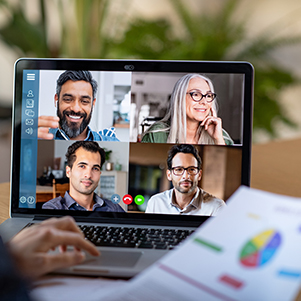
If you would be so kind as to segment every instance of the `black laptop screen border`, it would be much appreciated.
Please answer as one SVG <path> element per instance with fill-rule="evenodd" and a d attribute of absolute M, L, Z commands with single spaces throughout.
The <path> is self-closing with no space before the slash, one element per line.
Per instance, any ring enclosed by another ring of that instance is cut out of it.
<path fill-rule="evenodd" d="M 54 59 L 19 59 L 15 65 L 15 84 L 14 99 L 12 152 L 11 187 L 11 216 L 16 216 L 33 215 L 44 216 L 45 212 L 44 210 L 29 208 L 19 208 L 19 190 L 20 168 L 20 156 L 22 96 L 23 70 L 27 69 L 32 70 L 80 70 L 103 71 L 149 72 L 208 73 L 218 73 L 244 74 L 245 78 L 243 113 L 242 167 L 241 174 L 241 185 L 250 186 L 251 146 L 252 132 L 253 98 L 253 81 L 254 73 L 252 65 L 246 62 L 223 62 L 201 61 L 155 61 L 133 60 L 98 60 Z M 156 214 L 140 214 L 138 219 L 137 214 L 129 213 L 97 213 L 97 215 L 84 212 L 67 212 L 77 218 L 88 216 L 106 221 L 111 220 L 126 221 L 136 219 L 140 223 L 141 221 L 153 223 L 158 222 L 161 224 L 168 223 L 187 222 L 198 223 L 204 221 L 205 217 Z M 61 211 L 51 210 L 50 214 L 54 216 L 66 215 L 66 211 Z"/>

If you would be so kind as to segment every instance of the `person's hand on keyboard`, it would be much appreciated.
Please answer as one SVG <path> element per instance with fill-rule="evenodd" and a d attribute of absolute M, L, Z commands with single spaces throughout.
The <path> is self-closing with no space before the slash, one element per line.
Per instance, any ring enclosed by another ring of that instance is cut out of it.
<path fill-rule="evenodd" d="M 52 218 L 25 229 L 18 233 L 8 244 L 10 252 L 17 266 L 23 275 L 32 279 L 54 270 L 70 266 L 81 263 L 85 258 L 83 251 L 85 251 L 95 256 L 101 255 L 92 243 L 85 239 L 83 234 L 74 221 L 73 218 L 67 216 L 62 218 Z M 58 248 L 59 248 L 60 252 L 52 253 L 48 251 Z M 67 250 L 67 246 L 72 246 L 73 250 Z"/>

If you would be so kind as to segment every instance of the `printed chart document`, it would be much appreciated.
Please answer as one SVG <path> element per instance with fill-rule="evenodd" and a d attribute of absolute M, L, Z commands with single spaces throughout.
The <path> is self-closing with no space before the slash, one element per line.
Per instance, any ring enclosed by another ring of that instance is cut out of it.
<path fill-rule="evenodd" d="M 108 296 L 100 300 L 205 300 L 294 300 L 298 293 L 301 280 L 301 199 L 277 195 L 244 187 L 240 187 L 227 203 L 227 207 L 218 217 L 210 219 L 204 224 L 179 247 L 125 285 L 116 294 Z"/>

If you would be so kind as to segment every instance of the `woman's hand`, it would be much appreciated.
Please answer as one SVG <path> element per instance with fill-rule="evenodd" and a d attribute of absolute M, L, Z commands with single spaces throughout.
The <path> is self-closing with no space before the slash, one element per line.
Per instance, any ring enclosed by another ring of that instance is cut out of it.
<path fill-rule="evenodd" d="M 8 247 L 11 254 L 17 267 L 24 276 L 33 279 L 56 269 L 64 268 L 81 263 L 85 258 L 85 254 L 80 250 L 84 250 L 92 255 L 97 256 L 100 254 L 93 244 L 85 239 L 83 234 L 76 224 L 73 218 L 67 216 L 62 218 L 52 218 L 25 229 L 20 232 L 8 243 Z M 60 252 L 53 253 L 49 253 L 50 250 L 53 250 L 57 247 L 59 247 Z M 74 250 L 67 250 L 67 246 L 72 246 Z"/>
<path fill-rule="evenodd" d="M 216 111 L 212 108 L 211 109 L 212 115 L 209 115 L 203 120 L 201 124 L 211 137 L 214 139 L 216 145 L 217 144 L 224 145 L 226 144 L 223 137 L 222 126 L 222 122 L 221 118 L 217 117 Z"/>

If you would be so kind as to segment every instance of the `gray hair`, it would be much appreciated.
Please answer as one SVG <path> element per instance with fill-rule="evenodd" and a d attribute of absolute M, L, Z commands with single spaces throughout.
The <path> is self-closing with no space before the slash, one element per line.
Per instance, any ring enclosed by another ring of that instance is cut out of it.
<path fill-rule="evenodd" d="M 97 82 L 94 80 L 90 71 L 78 70 L 77 71 L 71 70 L 67 70 L 61 74 L 57 80 L 56 94 L 57 94 L 59 98 L 62 87 L 62 85 L 66 83 L 68 80 L 77 81 L 85 81 L 91 84 L 92 89 L 93 93 L 93 99 L 95 99 L 97 90 Z"/>
<path fill-rule="evenodd" d="M 171 94 L 170 105 L 168 112 L 160 122 L 171 125 L 163 131 L 170 131 L 167 141 L 169 143 L 186 143 L 186 132 L 187 128 L 186 123 L 186 95 L 189 82 L 192 78 L 200 78 L 206 81 L 209 86 L 210 90 L 214 93 L 214 87 L 212 81 L 208 78 L 202 75 L 198 74 L 187 74 L 180 78 L 176 83 Z M 199 137 L 198 144 L 214 144 L 214 140 L 210 136 L 205 130 L 203 126 L 199 125 L 197 132 Z M 212 104 L 214 110 L 217 112 L 218 105 L 215 99 Z M 152 132 L 162 131 L 162 130 L 156 130 Z"/>

